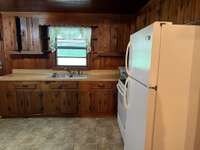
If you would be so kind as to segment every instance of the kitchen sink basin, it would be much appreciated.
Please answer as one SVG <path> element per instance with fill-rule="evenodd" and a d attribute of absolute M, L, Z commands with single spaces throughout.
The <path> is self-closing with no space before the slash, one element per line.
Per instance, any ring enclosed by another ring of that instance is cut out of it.
<path fill-rule="evenodd" d="M 60 78 L 75 79 L 84 79 L 88 77 L 88 75 L 86 74 L 75 74 L 61 73 L 53 73 L 48 76 L 51 78 Z"/>

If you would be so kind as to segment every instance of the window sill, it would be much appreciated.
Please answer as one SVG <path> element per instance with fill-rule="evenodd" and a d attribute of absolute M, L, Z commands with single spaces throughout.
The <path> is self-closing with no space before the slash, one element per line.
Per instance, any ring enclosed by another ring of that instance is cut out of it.
<path fill-rule="evenodd" d="M 56 70 L 90 70 L 90 67 L 88 66 L 55 66 L 51 69 Z"/>

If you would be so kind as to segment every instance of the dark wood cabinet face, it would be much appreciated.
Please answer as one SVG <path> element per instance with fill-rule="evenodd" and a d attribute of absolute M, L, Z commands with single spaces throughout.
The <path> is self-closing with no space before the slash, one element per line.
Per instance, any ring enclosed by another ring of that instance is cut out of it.
<path fill-rule="evenodd" d="M 44 92 L 44 113 L 48 115 L 59 114 L 73 114 L 78 113 L 78 93 L 77 91 L 59 90 L 49 90 Z"/>
<path fill-rule="evenodd" d="M 106 83 L 106 84 L 101 82 L 96 85 L 95 83 L 85 82 L 84 84 L 76 82 L 47 82 L 8 82 L 2 83 L 0 86 L 0 116 L 10 117 L 14 116 L 19 117 L 42 116 L 69 116 L 94 117 L 113 116 L 115 113 L 115 102 L 116 100 L 114 87 Z M 105 88 L 101 88 L 103 84 Z"/>
<path fill-rule="evenodd" d="M 93 90 L 91 96 L 92 94 L 91 99 L 91 108 L 92 112 L 101 113 L 112 113 L 114 110 L 114 106 L 113 101 L 114 97 L 113 92 L 112 90 Z"/>
<path fill-rule="evenodd" d="M 44 100 L 43 98 L 44 104 L 44 113 L 47 115 L 52 115 L 59 114 L 60 112 L 60 104 L 61 92 L 59 91 L 54 90 L 50 90 L 48 91 L 44 91 Z"/>
<path fill-rule="evenodd" d="M 19 17 L 15 17 L 16 24 L 17 38 L 17 46 L 19 51 L 41 51 L 40 46 L 40 42 L 39 25 L 39 19 L 35 17 L 29 17 L 21 16 Z"/>
<path fill-rule="evenodd" d="M 61 113 L 71 114 L 78 113 L 78 92 L 76 91 L 63 91 L 61 94 L 60 102 L 61 106 L 60 104 L 61 108 Z"/>
<path fill-rule="evenodd" d="M 8 116 L 17 115 L 18 113 L 17 104 L 16 97 L 16 93 L 15 93 L 12 91 L 1 91 L 0 94 L 0 115 L 4 116 Z"/>
<path fill-rule="evenodd" d="M 87 114 L 88 114 L 92 112 L 92 108 L 90 99 L 91 95 L 92 94 L 88 91 L 82 91 L 80 92 L 79 93 L 79 104 L 80 102 L 79 107 L 79 111 L 81 115 L 84 114 L 82 115 Z"/>
<path fill-rule="evenodd" d="M 18 90 L 16 91 L 17 101 L 18 111 L 19 115 L 38 115 L 43 113 L 44 106 L 43 102 L 42 93 L 40 91 L 24 90 Z"/>

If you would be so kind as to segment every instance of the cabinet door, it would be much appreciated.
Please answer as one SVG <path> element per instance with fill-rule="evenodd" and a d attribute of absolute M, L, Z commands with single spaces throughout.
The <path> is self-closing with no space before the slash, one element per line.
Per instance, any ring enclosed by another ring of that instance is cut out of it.
<path fill-rule="evenodd" d="M 92 90 L 91 102 L 92 110 L 92 111 L 96 113 L 100 113 L 113 114 L 114 112 L 114 92 L 111 90 Z"/>
<path fill-rule="evenodd" d="M 91 99 L 91 93 L 88 91 L 80 91 L 79 96 L 79 103 L 80 101 L 79 109 L 80 115 L 87 115 L 91 113 L 92 112 Z"/>
<path fill-rule="evenodd" d="M 78 112 L 78 92 L 76 91 L 63 91 L 62 90 L 60 99 L 61 105 L 61 113 L 70 114 L 74 114 Z"/>
<path fill-rule="evenodd" d="M 6 91 L 0 91 L 0 115 L 3 116 L 8 115 L 7 104 L 6 95 Z"/>
<path fill-rule="evenodd" d="M 44 100 L 43 98 L 44 106 L 44 113 L 47 115 L 53 115 L 60 114 L 61 110 L 60 112 L 60 100 L 62 97 L 62 93 L 58 90 L 59 91 L 55 90 L 48 90 L 50 91 L 45 91 L 44 94 Z"/>
<path fill-rule="evenodd" d="M 7 91 L 6 94 L 7 106 L 8 112 L 10 116 L 14 115 L 14 116 L 18 114 L 17 104 L 16 97 L 16 93 L 13 91 Z"/>
<path fill-rule="evenodd" d="M 15 92 L 11 91 L 1 91 L 0 94 L 0 115 L 3 116 L 13 116 L 17 115 L 18 112 L 17 109 L 16 97 Z"/>
<path fill-rule="evenodd" d="M 25 17 L 20 17 L 20 23 L 21 27 L 20 25 L 21 29 L 21 34 L 22 46 L 22 50 L 28 50 L 29 49 L 28 44 L 29 39 L 28 36 L 27 20 L 27 18 Z"/>
<path fill-rule="evenodd" d="M 17 90 L 17 96 L 18 110 L 20 115 L 38 115 L 43 113 L 43 108 L 42 93 L 40 91 L 26 90 Z"/>
<path fill-rule="evenodd" d="M 25 113 L 29 115 L 35 115 L 39 114 L 38 115 L 43 113 L 43 108 L 42 93 L 39 91 L 32 91 L 26 90 L 28 91 L 24 91 L 23 96 L 24 94 L 25 106 Z"/>

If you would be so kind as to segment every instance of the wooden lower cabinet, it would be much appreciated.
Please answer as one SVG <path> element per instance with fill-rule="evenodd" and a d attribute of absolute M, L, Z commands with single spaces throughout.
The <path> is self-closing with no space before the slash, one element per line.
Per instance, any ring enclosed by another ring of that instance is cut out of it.
<path fill-rule="evenodd" d="M 10 82 L 4 84 L 0 82 L 0 116 L 5 117 L 19 117 L 42 116 L 83 116 L 91 117 L 106 116 L 111 116 L 115 115 L 116 105 L 116 96 L 115 84 L 107 82 L 106 83 L 92 82 L 79 82 L 81 83 L 73 82 L 26 82 L 16 82 L 18 83 Z M 4 88 L 5 84 L 7 86 Z"/>
<path fill-rule="evenodd" d="M 79 109 L 81 117 L 82 116 L 92 117 L 114 116 L 116 112 L 115 105 L 116 107 L 116 102 L 115 104 L 116 98 L 115 94 L 116 95 L 114 90 L 105 90 L 98 89 L 94 90 L 89 91 L 91 92 L 84 91 L 80 92 L 80 104 Z"/>
<path fill-rule="evenodd" d="M 61 113 L 66 114 L 77 114 L 78 112 L 79 106 L 78 108 L 79 100 L 79 92 L 77 91 L 63 91 L 61 94 L 60 104 L 61 108 L 60 106 L 61 110 Z"/>
<path fill-rule="evenodd" d="M 92 112 L 93 114 L 92 110 L 91 97 L 91 92 L 89 91 L 80 91 L 79 94 L 79 112 L 80 116 L 91 116 Z"/>
<path fill-rule="evenodd" d="M 64 90 L 50 90 L 48 91 L 44 91 L 44 99 L 43 97 L 44 105 L 44 114 L 49 115 L 53 115 L 66 114 L 77 114 L 78 112 L 78 91 Z"/>
<path fill-rule="evenodd" d="M 12 91 L 6 90 L 2 90 L 0 93 L 0 115 L 5 116 L 14 116 L 18 115 L 18 109 L 17 104 L 16 93 Z"/>
<path fill-rule="evenodd" d="M 91 95 L 91 100 L 90 98 L 91 104 L 91 111 L 98 114 L 112 115 L 114 112 L 114 91 L 112 90 L 103 90 L 99 89 L 101 90 L 92 90 Z"/>
<path fill-rule="evenodd" d="M 44 96 L 43 94 L 44 110 L 44 114 L 47 115 L 55 115 L 60 113 L 60 102 L 61 92 L 57 91 L 53 91 L 54 90 L 50 91 L 45 91 L 43 92 Z"/>
<path fill-rule="evenodd" d="M 43 112 L 44 107 L 43 104 L 42 92 L 38 90 L 34 91 L 33 90 L 29 90 L 21 89 L 22 90 L 17 90 L 16 92 L 16 96 L 18 111 L 18 115 L 22 116 L 26 116 L 41 115 Z"/>
<path fill-rule="evenodd" d="M 116 113 L 116 100 L 117 102 L 116 95 L 116 89 L 115 82 L 94 82 L 90 83 L 86 82 L 84 83 L 82 83 L 81 86 L 79 95 L 80 107 L 79 105 L 80 116 L 95 117 L 114 116 Z"/>

